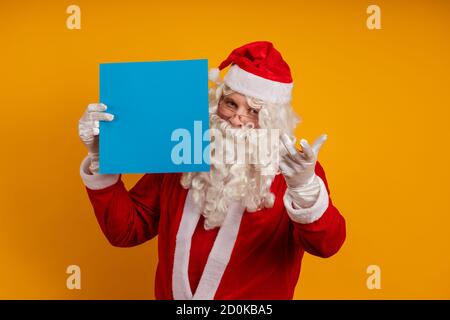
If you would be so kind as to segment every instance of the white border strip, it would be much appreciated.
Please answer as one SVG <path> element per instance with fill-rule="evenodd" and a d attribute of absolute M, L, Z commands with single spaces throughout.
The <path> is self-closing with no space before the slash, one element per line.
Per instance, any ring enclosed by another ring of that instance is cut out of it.
<path fill-rule="evenodd" d="M 230 205 L 224 222 L 220 229 L 209 256 L 193 300 L 213 300 L 225 270 L 229 262 L 237 237 L 244 210 L 244 208 L 241 204 L 236 202 Z"/>
<path fill-rule="evenodd" d="M 230 205 L 223 223 L 218 233 L 210 253 L 196 291 L 193 296 L 190 285 L 188 271 L 192 237 L 198 223 L 201 213 L 192 196 L 191 190 L 189 190 L 187 196 L 181 221 L 177 234 L 172 277 L 172 289 L 174 300 L 213 300 L 231 256 L 237 237 L 242 217 L 245 209 L 241 202 L 236 202 Z"/>

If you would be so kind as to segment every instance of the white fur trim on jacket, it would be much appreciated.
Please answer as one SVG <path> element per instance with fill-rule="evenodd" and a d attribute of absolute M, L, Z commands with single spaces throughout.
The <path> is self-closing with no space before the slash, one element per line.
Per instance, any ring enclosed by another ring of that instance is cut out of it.
<path fill-rule="evenodd" d="M 240 202 L 236 202 L 231 204 L 208 257 L 204 270 L 199 282 L 196 292 L 192 293 L 188 276 L 188 268 L 192 236 L 198 223 L 201 214 L 201 210 L 195 203 L 190 190 L 187 195 L 181 222 L 177 233 L 172 278 L 172 289 L 174 300 L 212 300 L 214 297 L 232 253 L 238 233 L 244 209 Z"/>
<path fill-rule="evenodd" d="M 279 104 L 288 103 L 291 99 L 293 87 L 293 83 L 283 83 L 263 78 L 248 72 L 236 65 L 232 65 L 225 76 L 224 81 L 231 89 L 245 95 L 263 100 L 272 103 Z"/>
<path fill-rule="evenodd" d="M 295 222 L 302 224 L 308 224 L 313 222 L 317 220 L 321 217 L 328 207 L 329 201 L 329 196 L 325 185 L 323 181 L 320 177 L 316 177 L 319 181 L 320 186 L 320 190 L 319 195 L 315 203 L 311 207 L 307 208 L 299 208 L 297 209 L 293 207 L 293 201 L 287 190 L 286 191 L 283 200 L 288 214 L 291 219 Z"/>
<path fill-rule="evenodd" d="M 80 175 L 85 186 L 92 190 L 100 190 L 115 184 L 119 180 L 120 174 L 91 174 L 88 169 L 90 164 L 90 159 L 87 155 L 83 160 L 80 167 Z"/>

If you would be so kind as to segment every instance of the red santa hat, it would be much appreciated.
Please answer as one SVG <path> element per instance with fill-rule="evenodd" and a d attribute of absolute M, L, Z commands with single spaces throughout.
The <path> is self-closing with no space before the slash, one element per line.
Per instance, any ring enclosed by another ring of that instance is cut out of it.
<path fill-rule="evenodd" d="M 210 80 L 216 82 L 219 76 L 219 71 L 232 64 L 224 78 L 224 83 L 233 90 L 245 95 L 260 99 L 272 103 L 288 103 L 291 99 L 293 86 L 293 82 L 289 66 L 283 59 L 280 53 L 276 50 L 271 42 L 265 41 L 257 41 L 245 45 L 233 50 L 225 61 L 221 63 L 218 69 L 217 68 L 210 70 L 209 76 Z"/>

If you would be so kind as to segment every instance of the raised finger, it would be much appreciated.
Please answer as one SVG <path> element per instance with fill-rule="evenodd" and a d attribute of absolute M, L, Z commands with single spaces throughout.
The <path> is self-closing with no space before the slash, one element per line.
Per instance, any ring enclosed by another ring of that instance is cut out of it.
<path fill-rule="evenodd" d="M 92 103 L 88 105 L 88 112 L 103 111 L 104 111 L 108 108 L 107 107 L 105 104 L 101 103 Z"/>
<path fill-rule="evenodd" d="M 284 147 L 284 148 L 289 151 L 284 155 L 283 156 L 290 159 L 290 161 L 297 163 L 301 163 L 300 164 L 306 160 L 307 160 L 304 154 L 305 153 L 300 152 L 295 147 L 293 143 L 290 143 L 291 141 L 287 135 L 284 139 L 284 142 L 282 139 L 282 143 Z"/>
<path fill-rule="evenodd" d="M 287 134 L 283 134 L 282 136 L 281 134 L 281 141 L 283 145 L 288 152 L 291 156 L 295 156 L 298 153 L 293 143 Z"/>
<path fill-rule="evenodd" d="M 312 149 L 314 153 L 316 156 L 317 157 L 319 151 L 323 144 L 327 139 L 327 134 L 322 134 L 322 135 L 318 137 L 315 141 L 312 146 Z"/>
<path fill-rule="evenodd" d="M 315 156 L 312 149 L 309 144 L 307 140 L 305 139 L 301 139 L 300 144 L 302 147 L 302 151 L 305 155 L 308 160 L 310 160 L 314 158 Z"/>
<path fill-rule="evenodd" d="M 114 119 L 114 115 L 109 113 L 101 112 L 91 112 L 90 115 L 90 119 L 96 121 L 111 121 Z"/>

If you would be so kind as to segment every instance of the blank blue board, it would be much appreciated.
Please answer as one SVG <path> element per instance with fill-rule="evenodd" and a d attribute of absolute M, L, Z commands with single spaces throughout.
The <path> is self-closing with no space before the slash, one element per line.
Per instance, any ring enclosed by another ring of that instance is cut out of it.
<path fill-rule="evenodd" d="M 110 122 L 100 121 L 99 149 L 100 153 L 100 173 L 105 174 L 130 173 L 195 172 L 210 170 L 209 159 L 209 136 L 206 132 L 209 128 L 208 99 L 208 63 L 206 59 L 192 60 L 119 63 L 108 63 L 100 64 L 100 102 L 107 105 L 107 112 L 114 114 L 114 120 Z M 174 160 L 174 154 L 181 155 Z M 188 147 L 179 149 L 181 144 Z"/>

